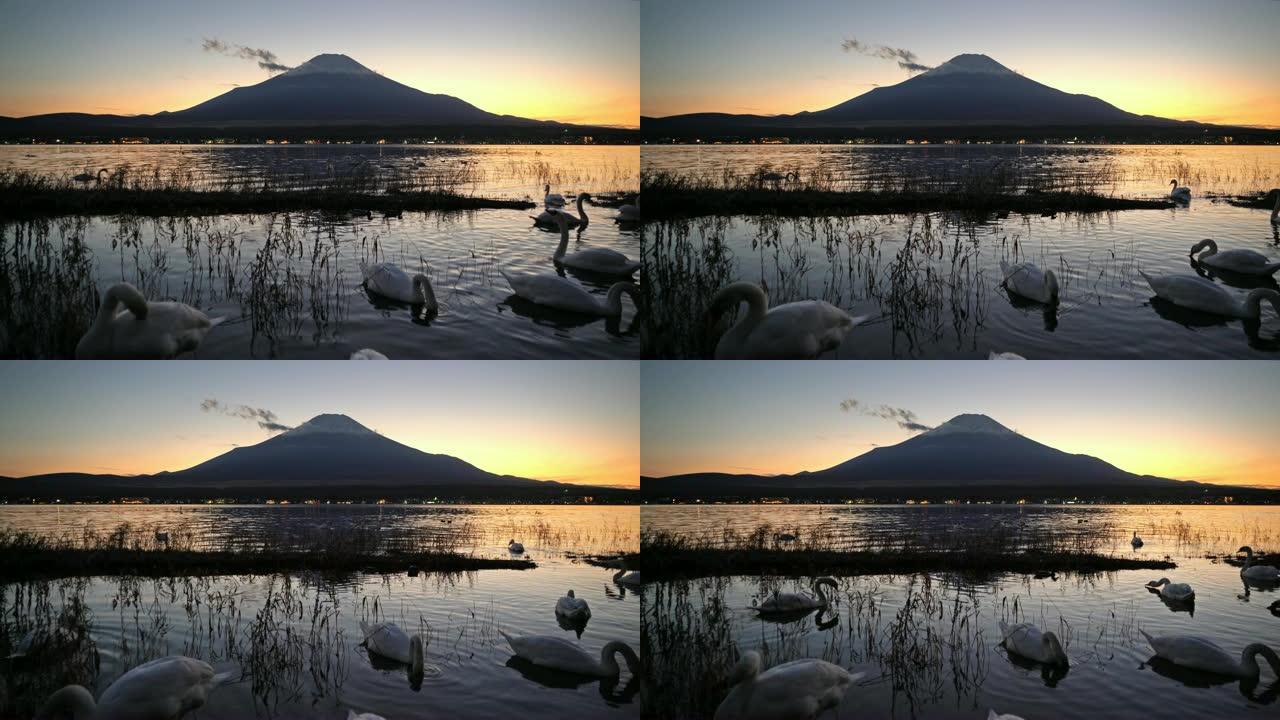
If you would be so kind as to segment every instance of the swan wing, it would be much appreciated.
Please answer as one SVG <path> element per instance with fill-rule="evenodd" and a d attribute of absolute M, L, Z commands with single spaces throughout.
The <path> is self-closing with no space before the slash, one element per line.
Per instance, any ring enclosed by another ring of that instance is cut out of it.
<path fill-rule="evenodd" d="M 410 651 L 410 638 L 399 626 L 393 623 L 381 623 L 371 626 L 362 623 L 361 628 L 365 636 L 365 644 L 369 651 L 390 659 L 405 663 L 411 663 L 412 659 Z"/>
<path fill-rule="evenodd" d="M 1005 276 L 1004 281 L 1006 288 L 1019 295 L 1043 303 L 1047 303 L 1051 300 L 1045 286 L 1046 278 L 1045 273 L 1038 267 L 1031 263 L 1020 263 L 1012 265 L 1002 262 L 1001 269 Z"/>
<path fill-rule="evenodd" d="M 103 694 L 98 703 L 100 718 L 130 718 L 136 720 L 173 720 L 188 712 L 204 705 L 209 691 L 222 680 L 208 663 L 184 656 L 170 656 L 150 661 L 131 670 L 115 681 Z"/>
<path fill-rule="evenodd" d="M 1265 565 L 1255 565 L 1242 569 L 1241 574 L 1245 578 L 1257 580 L 1275 580 L 1280 577 L 1280 569 L 1273 566 Z"/>
<path fill-rule="evenodd" d="M 857 677 L 837 665 L 817 659 L 803 659 L 777 665 L 761 674 L 754 680 L 751 695 L 751 713 L 750 718 L 813 718 L 840 704 L 848 688 Z"/>
<path fill-rule="evenodd" d="M 127 310 L 120 312 L 113 318 L 108 330 L 110 334 L 109 348 L 101 357 L 123 359 L 167 359 L 196 348 L 210 329 L 224 319 L 212 320 L 200 310 L 180 302 L 148 302 L 147 318 L 140 319 Z"/>
<path fill-rule="evenodd" d="M 1280 268 L 1280 263 L 1270 264 L 1267 257 L 1255 251 L 1246 249 L 1236 249 L 1219 252 L 1212 255 L 1205 256 L 1200 262 L 1210 266 L 1250 274 L 1271 274 Z"/>
<path fill-rule="evenodd" d="M 512 275 L 503 272 L 504 277 L 518 296 L 537 304 L 562 310 L 591 314 L 602 314 L 605 306 L 584 289 L 567 279 L 554 274 Z"/>
<path fill-rule="evenodd" d="M 639 263 L 631 260 L 623 253 L 607 248 L 589 248 L 565 256 L 561 259 L 560 263 L 569 267 L 600 272 L 619 274 L 630 274 L 639 268 Z"/>
<path fill-rule="evenodd" d="M 1155 652 L 1157 656 L 1181 666 L 1205 671 L 1231 675 L 1239 672 L 1238 661 L 1219 646 L 1205 638 L 1183 635 L 1153 637 L 1143 631 L 1144 635 Z"/>
<path fill-rule="evenodd" d="M 504 632 L 503 635 L 517 656 L 541 666 L 582 674 L 596 675 L 601 672 L 599 660 L 591 656 L 579 646 L 560 637 L 540 635 L 522 636 L 518 637 L 509 635 Z"/>
<path fill-rule="evenodd" d="M 809 300 L 789 303 L 770 309 L 763 320 L 750 330 L 750 335 L 738 342 L 738 347 L 732 349 L 732 357 L 739 359 L 810 359 L 839 346 L 850 331 L 866 318 L 854 318 L 843 310 L 824 301 Z M 723 337 L 734 342 L 732 330 Z"/>
<path fill-rule="evenodd" d="M 1149 276 L 1141 273 L 1158 297 L 1183 307 L 1219 314 L 1233 316 L 1237 314 L 1240 304 L 1226 290 L 1205 278 L 1181 275 Z"/>
<path fill-rule="evenodd" d="M 820 602 L 812 596 L 806 593 L 776 593 L 759 605 L 758 610 L 765 612 L 788 612 L 815 608 L 820 606 Z"/>
<path fill-rule="evenodd" d="M 1002 625 L 1002 630 L 1006 649 L 1026 658 L 1040 662 L 1045 662 L 1049 660 L 1045 655 L 1042 632 L 1035 626 L 1028 623 L 1020 623 L 1015 625 L 1006 627 Z"/>
<path fill-rule="evenodd" d="M 362 269 L 366 287 L 380 295 L 403 302 L 412 302 L 414 298 L 413 283 L 407 274 L 395 264 L 389 263 L 380 263 Z"/>
<path fill-rule="evenodd" d="M 566 596 L 559 599 L 556 606 L 556 614 L 568 617 L 580 617 L 584 616 L 589 617 L 590 611 L 586 601 L 579 598 L 571 598 Z"/>

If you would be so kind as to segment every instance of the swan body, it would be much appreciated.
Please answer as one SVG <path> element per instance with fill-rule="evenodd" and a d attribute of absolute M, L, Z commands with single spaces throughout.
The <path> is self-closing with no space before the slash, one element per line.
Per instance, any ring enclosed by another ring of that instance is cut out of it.
<path fill-rule="evenodd" d="M 715 720 L 810 720 L 841 704 L 849 687 L 862 677 L 862 673 L 852 674 L 837 665 L 818 659 L 802 659 L 781 664 L 760 673 L 761 659 L 757 651 L 746 652 L 730 676 L 732 687 L 713 715 Z"/>
<path fill-rule="evenodd" d="M 1171 199 L 1183 201 L 1190 200 L 1191 196 L 1191 191 L 1189 187 L 1182 187 L 1177 185 L 1177 180 L 1173 178 L 1170 182 L 1172 189 L 1169 194 Z"/>
<path fill-rule="evenodd" d="M 1007 650 L 1023 657 L 1046 665 L 1065 667 L 1070 663 L 1056 635 L 1052 632 L 1042 632 L 1031 623 L 1021 623 L 1009 626 L 1002 620 L 999 625 L 1003 638 L 1003 642 Z"/>
<path fill-rule="evenodd" d="M 578 216 L 574 215 L 564 208 L 556 207 L 549 207 L 537 216 L 530 216 L 536 225 L 555 228 L 558 224 L 558 216 L 564 216 L 569 226 L 586 228 L 589 223 L 589 218 L 584 210 L 583 201 L 590 198 L 589 193 L 580 193 L 577 197 L 576 201 Z"/>
<path fill-rule="evenodd" d="M 522 543 L 518 543 L 512 539 L 510 539 L 507 547 L 510 552 L 516 554 L 521 554 L 525 552 L 525 549 Z"/>
<path fill-rule="evenodd" d="M 102 175 L 109 171 L 105 168 L 98 170 L 97 174 L 91 174 L 87 172 L 75 175 L 72 179 L 77 182 L 86 183 L 96 181 L 100 185 L 102 181 Z"/>
<path fill-rule="evenodd" d="M 183 303 L 170 301 L 149 302 L 129 283 L 120 283 L 107 289 L 94 322 L 78 342 L 75 354 L 77 359 L 168 359 L 197 348 L 211 328 L 222 322 L 224 318 L 211 319 L 201 311 Z M 117 313 L 117 308 L 123 304 L 125 309 Z"/>
<path fill-rule="evenodd" d="M 1186 583 L 1172 583 L 1166 578 L 1161 578 L 1160 580 L 1147 583 L 1148 588 L 1159 588 L 1159 595 L 1166 600 L 1175 601 L 1186 601 L 1193 600 L 1195 596 L 1194 591 L 1190 585 Z"/>
<path fill-rule="evenodd" d="M 389 358 L 380 352 L 370 348 L 363 348 L 352 353 L 349 359 L 352 360 L 388 360 Z"/>
<path fill-rule="evenodd" d="M 587 602 L 585 600 L 576 598 L 573 590 L 571 588 L 564 597 L 559 598 L 555 607 L 555 615 L 572 620 L 585 620 L 591 618 L 591 612 Z"/>
<path fill-rule="evenodd" d="M 1276 673 L 1280 676 L 1280 658 L 1274 650 L 1260 643 L 1251 644 L 1244 648 L 1237 660 L 1221 647 L 1204 638 L 1186 635 L 1175 635 L 1155 637 L 1142 630 L 1143 635 L 1159 657 L 1175 664 L 1192 669 L 1256 681 L 1261 673 L 1255 656 L 1263 655 Z"/>
<path fill-rule="evenodd" d="M 572 253 L 566 254 L 569 238 L 569 227 L 566 214 L 560 213 L 555 217 L 560 229 L 560 242 L 553 256 L 555 264 L 575 269 L 603 274 L 621 276 L 629 276 L 640 267 L 640 263 L 629 259 L 623 253 L 607 248 L 590 248 Z"/>
<path fill-rule="evenodd" d="M 1144 541 L 1137 535 L 1135 530 L 1131 540 L 1131 544 L 1134 549 L 1144 546 Z"/>
<path fill-rule="evenodd" d="M 1001 260 L 1000 265 L 1005 288 L 1016 294 L 1046 305 L 1056 305 L 1059 300 L 1059 289 L 1056 275 L 1052 270 L 1043 271 L 1031 262 L 1011 264 Z"/>
<path fill-rule="evenodd" d="M 598 677 L 617 677 L 621 672 L 614 655 L 621 652 L 632 674 L 639 674 L 639 658 L 631 647 L 621 641 L 613 641 L 606 644 L 602 650 L 599 658 L 593 657 L 575 643 L 557 636 L 538 635 L 516 636 L 500 631 L 517 656 L 536 665 L 567 672 Z"/>
<path fill-rule="evenodd" d="M 1010 352 L 1000 352 L 990 351 L 989 353 L 988 360 L 1026 360 L 1026 358 L 1016 353 Z"/>
<path fill-rule="evenodd" d="M 1253 559 L 1253 551 L 1248 545 L 1240 548 L 1237 552 L 1242 552 L 1246 554 L 1246 561 L 1245 565 L 1241 570 L 1240 574 L 1243 579 L 1266 582 L 1280 582 L 1280 569 L 1274 566 L 1268 565 L 1255 565 Z"/>
<path fill-rule="evenodd" d="M 503 269 L 502 274 L 517 296 L 534 303 L 569 312 L 612 317 L 622 315 L 621 295 L 625 293 L 635 300 L 639 289 L 632 283 L 622 281 L 611 286 L 605 298 L 601 300 L 570 280 L 553 273 L 522 275 L 510 275 Z"/>
<path fill-rule="evenodd" d="M 776 592 L 757 607 L 755 608 L 760 614 L 780 613 L 778 614 L 826 607 L 830 602 L 823 590 L 823 585 L 830 586 L 833 590 L 838 588 L 836 581 L 828 576 L 816 579 L 812 586 L 813 594 L 805 593 L 784 593 Z"/>
<path fill-rule="evenodd" d="M 428 312 L 438 311 L 438 305 L 433 289 L 428 278 L 420 273 L 411 278 L 399 267 L 392 263 L 384 262 L 361 268 L 365 286 L 371 291 L 381 296 L 401 302 L 425 306 Z"/>
<path fill-rule="evenodd" d="M 640 207 L 640 200 L 638 195 L 634 204 L 625 204 L 619 207 L 619 214 L 616 219 L 623 222 L 635 222 L 641 220 Z M 1275 217 L 1273 213 L 1273 222 Z"/>
<path fill-rule="evenodd" d="M 414 675 L 421 675 L 423 671 L 423 652 L 422 639 L 416 635 L 411 637 L 394 623 L 387 622 L 371 624 L 361 621 L 360 626 L 364 639 L 363 643 L 370 652 L 378 655 L 410 666 Z"/>
<path fill-rule="evenodd" d="M 613 581 L 618 584 L 632 586 L 639 586 L 642 584 L 640 571 L 628 571 L 624 569 L 619 569 L 612 577 Z"/>
<path fill-rule="evenodd" d="M 113 682 L 95 703 L 89 691 L 78 685 L 69 685 L 52 694 L 37 717 L 50 718 L 70 716 L 76 720 L 105 720 L 109 718 L 124 720 L 174 720 L 204 705 L 210 690 L 230 680 L 233 673 L 217 674 L 209 663 L 183 656 L 170 656 L 150 661 L 131 670 Z"/>
<path fill-rule="evenodd" d="M 565 200 L 562 194 L 556 193 L 554 194 L 550 192 L 550 185 L 546 184 L 544 187 L 544 207 L 549 208 L 563 208 L 565 204 Z"/>
<path fill-rule="evenodd" d="M 1183 307 L 1224 316 L 1253 319 L 1259 319 L 1261 315 L 1261 301 L 1266 300 L 1280 313 L 1280 292 L 1269 288 L 1258 288 L 1251 291 L 1243 301 L 1237 300 L 1231 293 L 1206 278 L 1180 275 L 1148 276 L 1145 272 L 1139 271 L 1157 296 L 1167 301 Z"/>
<path fill-rule="evenodd" d="M 1241 249 L 1219 251 L 1216 242 L 1211 239 L 1204 239 L 1191 248 L 1190 254 L 1199 263 L 1209 267 L 1244 274 L 1259 276 L 1271 275 L 1280 270 L 1280 262 L 1270 263 L 1267 257 L 1253 250 Z M 1208 248 L 1197 257 L 1196 253 Z"/>
<path fill-rule="evenodd" d="M 839 346 L 854 327 L 865 321 L 867 317 L 853 317 L 843 310 L 825 301 L 811 300 L 788 303 L 769 309 L 767 296 L 761 288 L 749 282 L 737 282 L 722 288 L 711 300 L 711 312 L 716 315 L 731 306 L 745 301 L 748 305 L 748 313 L 721 336 L 715 348 L 715 359 L 811 359 Z"/>

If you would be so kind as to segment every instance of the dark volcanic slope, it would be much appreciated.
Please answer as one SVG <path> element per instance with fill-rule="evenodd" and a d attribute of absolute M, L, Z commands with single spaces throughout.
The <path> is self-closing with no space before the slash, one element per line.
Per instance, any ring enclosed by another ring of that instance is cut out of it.
<path fill-rule="evenodd" d="M 1063 92 L 1020 75 L 983 54 L 962 54 L 932 70 L 892 86 L 880 87 L 827 109 L 790 115 L 768 116 L 707 113 L 643 119 L 644 130 L 744 127 L 898 127 L 1029 126 L 1074 126 L 1181 125 L 1178 121 L 1129 113 L 1095 97 Z"/>
<path fill-rule="evenodd" d="M 960 415 L 934 429 L 893 446 L 881 447 L 824 470 L 787 476 L 736 475 L 717 473 L 701 473 L 644 480 L 645 493 L 704 488 L 720 492 L 753 487 L 788 488 L 892 488 L 997 486 L 1034 488 L 1041 487 L 1172 487 L 1188 485 L 1175 480 L 1132 474 L 1092 456 L 1066 453 L 1019 435 L 984 415 Z"/>

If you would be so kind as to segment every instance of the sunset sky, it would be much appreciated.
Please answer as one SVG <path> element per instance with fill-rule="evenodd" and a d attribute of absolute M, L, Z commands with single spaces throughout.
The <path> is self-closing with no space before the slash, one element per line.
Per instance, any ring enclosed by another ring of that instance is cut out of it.
<path fill-rule="evenodd" d="M 342 53 L 396 81 L 427 92 L 450 94 L 491 112 L 580 124 L 638 126 L 639 102 L 639 0 L 548 0 L 536 3 L 492 0 L 469 2 L 290 0 L 267 3 L 233 0 L 209 3 L 133 0 L 128 2 L 0 0 L 0 116 L 23 116 L 55 112 L 144 114 L 185 109 L 241 85 L 257 84 L 272 76 L 254 61 L 204 50 L 206 39 L 273 53 L 279 65 L 294 66 L 322 53 Z"/>
<path fill-rule="evenodd" d="M 922 425 L 935 426 L 963 413 L 982 413 L 1036 441 L 1067 452 L 1093 455 L 1133 473 L 1207 482 L 1280 487 L 1280 454 L 1276 453 L 1280 411 L 1280 364 L 1269 362 L 1210 362 L 898 361 L 843 363 L 711 363 L 695 362 L 644 363 L 642 370 L 642 475 L 663 476 L 699 471 L 771 474 L 823 469 L 882 445 L 896 444 L 915 435 L 893 421 L 842 411 L 840 404 L 845 399 L 911 411 Z"/>
<path fill-rule="evenodd" d="M 1280 3 L 1275 0 L 1226 0 L 1207 4 L 1198 0 L 1076 0 L 1068 4 L 1038 0 L 973 0 L 968 2 L 808 0 L 739 0 L 728 13 L 724 3 L 677 0 L 644 0 L 642 19 L 642 115 L 656 117 L 702 111 L 761 114 L 777 114 L 824 109 L 883 85 L 896 84 L 912 76 L 895 62 L 843 50 L 844 40 L 911 51 L 921 65 L 935 66 L 961 53 L 983 53 L 1027 77 L 1063 91 L 1093 95 L 1130 112 L 1203 122 L 1280 127 L 1280 92 L 1276 89 L 1275 70 L 1280 59 Z"/>
<path fill-rule="evenodd" d="M 295 426 L 321 413 L 342 413 L 396 441 L 424 451 L 454 455 L 487 471 L 545 480 L 633 487 L 638 485 L 639 439 L 637 364 L 629 362 L 314 362 L 152 362 L 84 363 L 36 361 L 6 363 L 0 381 L 0 476 L 21 476 L 61 471 L 131 474 L 183 469 L 242 445 L 256 444 L 273 436 L 253 421 L 201 409 L 205 399 L 269 410 L 284 425 Z"/>

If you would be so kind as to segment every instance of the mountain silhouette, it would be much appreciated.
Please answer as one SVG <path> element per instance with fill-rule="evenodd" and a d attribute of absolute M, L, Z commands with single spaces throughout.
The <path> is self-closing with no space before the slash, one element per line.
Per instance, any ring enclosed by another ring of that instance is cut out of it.
<path fill-rule="evenodd" d="M 647 131 L 764 127 L 848 127 L 853 128 L 999 126 L 1118 126 L 1185 125 L 1189 123 L 1127 112 L 1090 95 L 1066 93 L 1020 75 L 987 56 L 979 54 L 962 54 L 931 70 L 894 85 L 877 88 L 824 110 L 773 116 L 699 113 L 656 118 L 642 118 L 642 127 Z"/>
<path fill-rule="evenodd" d="M 933 429 L 892 446 L 879 447 L 831 467 L 817 471 L 777 476 L 696 473 L 660 478 L 644 478 L 641 484 L 646 494 L 703 490 L 720 492 L 758 487 L 783 488 L 897 488 L 952 487 L 959 489 L 980 486 L 1037 488 L 1060 487 L 1102 488 L 1112 486 L 1134 488 L 1184 487 L 1193 483 L 1130 473 L 1093 456 L 1067 453 L 1022 436 L 983 414 L 962 414 Z"/>

